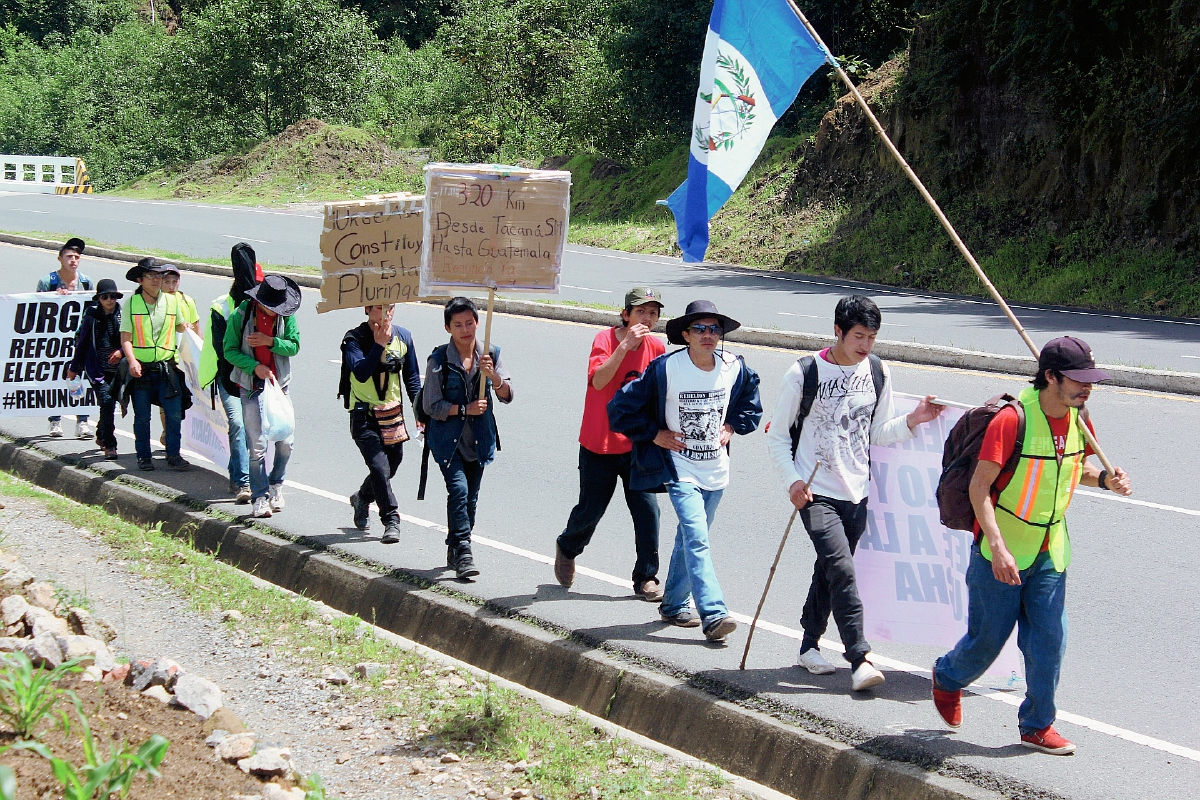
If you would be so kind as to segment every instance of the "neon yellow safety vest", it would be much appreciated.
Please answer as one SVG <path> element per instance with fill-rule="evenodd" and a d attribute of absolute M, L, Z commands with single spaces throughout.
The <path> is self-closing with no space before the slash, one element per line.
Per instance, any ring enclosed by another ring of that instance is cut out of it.
<path fill-rule="evenodd" d="M 179 313 L 179 301 L 175 296 L 162 291 L 158 297 L 158 302 L 166 303 L 162 329 L 154 332 L 149 309 L 143 296 L 139 293 L 132 296 L 129 306 L 132 319 L 132 345 L 135 358 L 142 363 L 149 363 L 169 360 L 174 358 L 176 349 L 176 329 Z"/>
<path fill-rule="evenodd" d="M 1076 409 L 1070 409 L 1067 438 L 1062 459 L 1058 459 L 1052 433 L 1039 403 L 1039 391 L 1028 386 L 1018 397 L 1025 411 L 1026 429 L 1020 457 L 1011 480 L 996 499 L 996 517 L 999 530 L 1019 569 L 1026 569 L 1035 561 L 1045 541 L 1056 571 L 1063 572 L 1070 563 L 1071 551 L 1065 515 L 1083 472 L 1085 441 Z M 992 553 L 985 536 L 981 543 L 982 554 L 990 561 Z"/>
<path fill-rule="evenodd" d="M 210 316 L 209 324 L 204 327 L 204 333 L 201 357 L 198 372 L 198 376 L 201 387 L 208 387 L 217 376 L 219 361 L 215 343 L 213 341 L 213 327 Z M 235 307 L 230 294 L 219 296 L 212 304 L 209 311 L 219 314 L 223 319 L 228 320 Z"/>
<path fill-rule="evenodd" d="M 351 371 L 349 378 L 351 394 L 351 407 L 357 403 L 366 403 L 372 407 L 400 401 L 403 393 L 401 373 L 383 373 L 382 378 L 386 383 L 381 398 L 374 376 L 366 381 L 359 381 Z M 408 347 L 398 336 L 394 336 L 385 349 L 384 357 L 389 355 L 401 362 L 406 358 Z"/>

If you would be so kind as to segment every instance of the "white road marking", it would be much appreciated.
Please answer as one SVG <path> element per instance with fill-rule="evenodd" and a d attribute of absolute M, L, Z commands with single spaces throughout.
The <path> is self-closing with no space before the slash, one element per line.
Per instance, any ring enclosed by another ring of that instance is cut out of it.
<path fill-rule="evenodd" d="M 561 288 L 566 288 L 587 291 L 610 294 L 615 293 L 611 290 L 598 289 L 594 288 L 561 284 Z"/>
<path fill-rule="evenodd" d="M 279 211 L 243 206 L 225 206 L 213 204 L 183 203 L 172 201 L 153 201 L 107 197 L 99 197 L 95 195 L 67 195 L 67 197 L 78 198 L 86 197 L 92 203 L 102 202 L 121 203 L 138 205 L 161 206 L 176 208 L 197 208 L 221 211 L 230 211 L 315 219 L 324 219 L 323 215 L 306 214 L 295 212 Z"/>
<path fill-rule="evenodd" d="M 47 211 L 43 211 L 28 209 L 7 209 L 15 212 L 23 213 L 44 214 L 48 215 L 52 212 Z"/>
<path fill-rule="evenodd" d="M 823 319 L 827 318 L 818 315 L 814 315 L 804 314 L 789 312 L 780 311 L 776 314 L 787 316 L 796 317 L 800 317 L 816 319 Z"/>
<path fill-rule="evenodd" d="M 1058 719 L 1099 733 L 1198 762 L 1200 762 L 1200 751 L 1189 748 L 1066 711 L 1058 710 Z M 479 544 L 547 565 L 553 565 L 553 558 L 506 543 L 473 534 L 472 539 Z M 930 678 L 930 670 L 881 655 L 873 651 L 871 660 L 878 665 L 926 679 Z M 1021 704 L 1023 698 L 972 683 L 971 692 L 979 696 L 1016 707 Z M 286 486 L 331 500 L 349 505 L 349 497 L 297 482 L 285 480 Z M 577 565 L 576 572 L 626 590 L 632 590 L 630 581 Z M 760 619 L 757 627 L 796 641 L 804 639 L 801 631 Z M 444 534 L 448 528 L 435 522 L 400 513 L 402 521 Z M 822 639 L 819 646 L 839 652 L 845 652 L 840 643 Z M 731 610 L 730 617 L 748 626 L 752 621 L 751 617 Z M 185 450 L 180 451 L 187 456 L 206 461 L 201 455 Z M 127 438 L 134 438 L 131 433 L 119 429 L 115 432 Z M 156 439 L 151 445 L 156 449 L 162 449 Z"/>
<path fill-rule="evenodd" d="M 271 243 L 266 240 L 262 240 L 246 237 L 231 235 L 223 234 L 221 238 L 227 238 L 245 241 L 249 241 L 259 243 Z"/>
<path fill-rule="evenodd" d="M 1184 358 L 1189 359 L 1200 359 L 1200 356 L 1192 355 L 1183 355 L 1180 357 Z"/>
<path fill-rule="evenodd" d="M 1191 509 L 1156 503 L 1120 496 L 1108 491 L 1099 490 L 1095 491 L 1087 489 L 1077 488 L 1075 493 L 1083 496 L 1162 510 L 1187 515 L 1200 517 L 1200 510 Z"/>

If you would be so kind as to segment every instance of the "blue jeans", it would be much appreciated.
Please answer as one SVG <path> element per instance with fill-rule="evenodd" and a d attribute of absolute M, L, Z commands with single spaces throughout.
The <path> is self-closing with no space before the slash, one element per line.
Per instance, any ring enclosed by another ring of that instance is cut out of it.
<path fill-rule="evenodd" d="M 167 398 L 168 384 L 163 371 L 156 363 L 142 364 L 143 378 L 134 379 L 132 386 L 132 403 L 134 410 L 134 426 L 136 458 L 146 461 L 152 457 L 150 430 L 152 413 L 151 405 L 159 405 L 165 414 L 165 444 L 167 457 L 179 456 L 181 443 L 182 395 L 178 393 L 173 397 Z"/>
<path fill-rule="evenodd" d="M 457 552 L 470 548 L 470 537 L 474 526 L 478 495 L 480 489 L 484 468 L 478 460 L 464 460 L 460 451 L 456 452 L 449 466 L 442 469 L 447 491 L 447 523 L 448 531 L 445 543 Z"/>
<path fill-rule="evenodd" d="M 709 545 L 709 533 L 723 490 L 707 491 L 692 483 L 677 481 L 667 485 L 669 495 L 679 520 L 675 542 L 659 611 L 665 616 L 673 616 L 687 609 L 689 599 L 693 597 L 702 623 L 706 628 L 711 622 L 729 616 L 713 566 Z"/>
<path fill-rule="evenodd" d="M 284 483 L 287 464 L 290 458 L 294 441 L 294 435 L 275 443 L 275 450 L 272 470 L 268 477 L 265 468 L 266 450 L 268 443 L 262 431 L 262 426 L 260 402 L 261 393 L 257 392 L 252 395 L 243 388 L 243 394 L 240 398 L 243 424 L 248 449 L 249 465 L 249 481 L 253 500 L 267 496 L 270 485 L 278 485 Z"/>
<path fill-rule="evenodd" d="M 1018 625 L 1018 644 L 1025 661 L 1027 692 L 1017 714 L 1021 734 L 1039 731 L 1053 724 L 1056 714 L 1054 698 L 1066 645 L 1067 621 L 1065 609 L 1066 573 L 1056 571 L 1048 553 L 1042 552 L 1028 568 L 1020 572 L 1021 586 L 1009 586 L 994 578 L 991 564 L 975 545 L 966 577 L 969 592 L 968 631 L 952 650 L 935 662 L 933 672 L 939 688 L 950 691 L 962 689 L 982 675 L 1000 653 L 1014 626 Z"/>
<path fill-rule="evenodd" d="M 579 460 L 580 490 L 578 502 L 570 514 L 566 527 L 556 541 L 565 556 L 572 559 L 578 557 L 589 543 L 613 496 L 619 479 L 623 482 L 625 500 L 632 518 L 634 529 L 636 558 L 632 578 L 635 588 L 645 581 L 656 578 L 659 566 L 658 546 L 659 540 L 659 510 L 657 498 L 651 492 L 632 490 L 629 485 L 632 453 L 616 454 L 598 454 L 580 445 Z"/>
<path fill-rule="evenodd" d="M 231 487 L 241 487 L 249 484 L 248 462 L 249 458 L 240 397 L 231 396 L 221 384 L 219 378 L 217 384 L 218 392 L 226 413 L 229 427 L 228 438 L 230 450 L 230 458 L 228 464 L 228 471 Z"/>

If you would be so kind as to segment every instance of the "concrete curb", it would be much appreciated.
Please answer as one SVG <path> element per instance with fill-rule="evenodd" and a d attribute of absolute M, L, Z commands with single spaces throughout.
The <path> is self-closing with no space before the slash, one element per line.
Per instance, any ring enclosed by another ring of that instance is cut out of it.
<path fill-rule="evenodd" d="M 899 362 L 1018 375 L 1033 375 L 1037 364 L 1032 357 L 995 354 L 935 345 L 878 340 L 873 351 L 883 358 Z M 1147 369 L 1117 365 L 1099 365 L 1113 376 L 1106 385 L 1200 396 L 1200 373 Z M 495 310 L 502 313 L 604 326 L 614 325 L 621 317 L 616 311 L 503 298 L 496 298 Z M 742 327 L 727 337 L 730 342 L 801 351 L 812 351 L 834 344 L 833 336 L 746 327 Z M 0 242 L 56 250 L 61 246 L 60 242 L 10 234 L 0 233 Z M 230 267 L 194 262 L 175 262 L 180 268 L 207 274 L 232 276 Z M 137 262 L 145 255 L 100 248 L 89 247 L 86 254 L 121 261 Z M 303 287 L 320 288 L 320 275 L 283 272 Z M 665 330 L 661 322 L 657 331 Z"/>
<path fill-rule="evenodd" d="M 161 524 L 164 532 L 191 539 L 192 546 L 260 578 L 374 623 L 382 628 L 581 709 L 589 713 L 788 795 L 813 800 L 998 800 L 1000 795 L 960 780 L 885 759 L 787 725 L 767 715 L 719 699 L 684 682 L 622 662 L 592 648 L 479 607 L 345 561 L 327 552 L 268 533 L 267 529 L 224 520 L 187 508 L 185 495 L 169 499 L 117 482 L 112 476 L 71 466 L 69 457 L 56 458 L 16 441 L 0 441 L 0 465 L 22 478 L 81 503 L 99 506 L 137 525 Z M 721 731 L 721 736 L 697 736 L 696 731 Z"/>

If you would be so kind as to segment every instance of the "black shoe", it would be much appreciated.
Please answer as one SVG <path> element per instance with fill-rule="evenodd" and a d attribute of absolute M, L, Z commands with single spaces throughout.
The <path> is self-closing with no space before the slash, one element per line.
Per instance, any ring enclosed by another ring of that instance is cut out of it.
<path fill-rule="evenodd" d="M 458 556 L 458 551 L 453 545 L 447 545 L 447 556 L 446 565 L 448 569 L 455 569 L 457 564 Z"/>
<path fill-rule="evenodd" d="M 183 472 L 191 470 L 192 465 L 180 456 L 176 455 L 167 457 L 167 464 L 172 470 Z"/>
<path fill-rule="evenodd" d="M 361 503 L 359 493 L 356 492 L 350 496 L 350 500 L 353 510 L 353 521 L 356 528 L 360 530 L 367 530 L 370 524 L 369 513 L 370 507 L 370 503 Z"/>
<path fill-rule="evenodd" d="M 140 471 L 153 471 L 156 469 L 151 459 L 147 458 L 145 459 L 139 458 L 137 461 L 137 466 Z"/>
<path fill-rule="evenodd" d="M 392 544 L 400 542 L 400 527 L 398 523 L 391 523 L 386 525 L 384 534 L 381 539 L 381 543 L 386 544 Z"/>
<path fill-rule="evenodd" d="M 468 549 L 460 554 L 454 567 L 457 579 L 464 580 L 478 576 L 480 572 L 475 566 L 471 552 Z"/>

